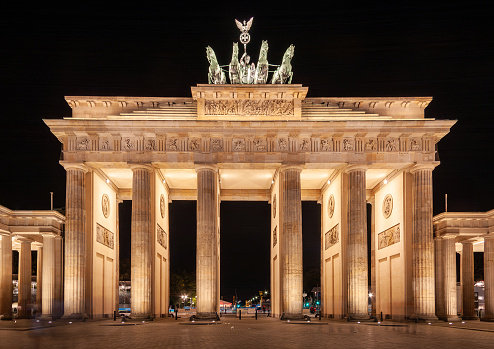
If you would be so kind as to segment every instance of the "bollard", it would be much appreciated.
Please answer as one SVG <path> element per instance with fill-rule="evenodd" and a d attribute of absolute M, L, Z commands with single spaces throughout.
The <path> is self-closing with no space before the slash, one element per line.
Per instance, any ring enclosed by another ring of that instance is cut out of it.
<path fill-rule="evenodd" d="M 321 311 L 319 311 L 319 321 L 321 321 Z"/>
<path fill-rule="evenodd" d="M 255 320 L 257 320 L 257 307 L 255 310 Z"/>
<path fill-rule="evenodd" d="M 178 320 L 178 309 L 179 308 L 175 307 L 175 320 Z"/>
<path fill-rule="evenodd" d="M 239 320 L 241 320 L 242 312 L 240 308 L 239 313 Z"/>
<path fill-rule="evenodd" d="M 116 321 L 117 313 L 116 311 L 112 312 L 114 313 L 113 316 L 114 314 L 113 318 L 115 322 Z"/>
<path fill-rule="evenodd" d="M 381 310 L 380 317 L 380 321 L 383 322 L 383 314 Z"/>

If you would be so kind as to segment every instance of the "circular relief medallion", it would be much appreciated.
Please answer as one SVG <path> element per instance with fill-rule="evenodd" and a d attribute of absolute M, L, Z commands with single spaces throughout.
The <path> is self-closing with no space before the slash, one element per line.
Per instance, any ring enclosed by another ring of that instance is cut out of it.
<path fill-rule="evenodd" d="M 160 199 L 160 213 L 162 218 L 166 217 L 165 216 L 165 199 L 163 194 L 161 194 Z"/>
<path fill-rule="evenodd" d="M 393 208 L 393 198 L 391 194 L 387 194 L 384 199 L 383 202 L 382 209 L 383 215 L 386 219 L 389 218 L 392 212 Z"/>
<path fill-rule="evenodd" d="M 110 213 L 110 200 L 107 194 L 103 194 L 102 199 L 102 212 L 105 218 L 108 218 Z"/>
<path fill-rule="evenodd" d="M 273 218 L 276 218 L 276 204 L 277 206 L 276 197 L 276 193 L 273 198 L 272 204 L 273 206 Z"/>
<path fill-rule="evenodd" d="M 330 218 L 332 218 L 334 214 L 335 204 L 335 200 L 333 195 L 331 194 L 328 201 L 328 214 Z"/>

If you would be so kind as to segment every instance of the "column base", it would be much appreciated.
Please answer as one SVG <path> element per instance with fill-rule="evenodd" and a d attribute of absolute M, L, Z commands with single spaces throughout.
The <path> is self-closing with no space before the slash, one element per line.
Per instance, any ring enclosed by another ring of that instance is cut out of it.
<path fill-rule="evenodd" d="M 56 319 L 57 319 L 54 315 L 48 314 L 43 314 L 39 316 L 38 319 L 42 321 L 52 321 Z"/>
<path fill-rule="evenodd" d="M 419 322 L 434 322 L 438 321 L 438 317 L 434 316 L 436 315 L 428 314 L 424 314 L 422 315 L 414 315 L 410 317 L 410 320 L 412 320 L 418 323 Z"/>
<path fill-rule="evenodd" d="M 444 321 L 447 322 L 455 322 L 463 320 L 461 318 L 457 316 L 446 315 L 444 316 L 438 316 L 438 320 Z"/>
<path fill-rule="evenodd" d="M 153 318 L 154 317 L 150 314 L 134 314 L 130 313 L 132 314 L 129 317 L 130 319 L 135 320 L 152 320 Z"/>
<path fill-rule="evenodd" d="M 465 315 L 467 316 L 462 316 L 461 319 L 464 320 L 478 320 L 479 318 L 477 316 L 473 315 L 469 316 L 471 315 Z"/>
<path fill-rule="evenodd" d="M 89 317 L 87 314 L 83 313 L 75 313 L 73 314 L 69 314 L 65 315 L 65 313 L 61 318 L 61 320 L 70 321 L 84 321 L 87 319 L 89 319 Z"/>
<path fill-rule="evenodd" d="M 371 316 L 368 314 L 348 314 L 348 315 L 344 317 L 348 322 L 355 321 L 374 321 L 375 317 Z"/>
<path fill-rule="evenodd" d="M 12 314 L 2 314 L 4 315 L 0 315 L 0 320 L 6 320 L 6 321 L 8 320 L 9 321 L 13 319 L 13 318 Z"/>
<path fill-rule="evenodd" d="M 193 321 L 220 321 L 220 319 L 219 315 L 215 312 L 199 312 L 201 313 L 197 313 L 195 316 L 191 316 L 190 320 Z"/>
<path fill-rule="evenodd" d="M 305 316 L 301 313 L 290 314 L 288 313 L 283 313 L 280 318 L 280 320 L 285 320 L 298 321 L 302 321 L 306 320 L 308 316 L 306 314 Z"/>
<path fill-rule="evenodd" d="M 480 317 L 480 321 L 493 322 L 494 322 L 494 315 L 489 315 L 485 316 L 481 318 Z"/>

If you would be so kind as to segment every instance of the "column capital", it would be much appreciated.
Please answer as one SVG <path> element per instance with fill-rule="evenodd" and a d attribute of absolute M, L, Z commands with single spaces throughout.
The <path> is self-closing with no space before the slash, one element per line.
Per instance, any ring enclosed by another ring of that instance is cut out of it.
<path fill-rule="evenodd" d="M 89 170 L 87 166 L 83 163 L 82 162 L 78 163 L 68 162 L 61 162 L 59 163 L 63 166 L 66 171 L 70 169 L 74 169 L 82 171 L 86 174 Z"/>
<path fill-rule="evenodd" d="M 132 171 L 137 170 L 146 170 L 150 172 L 153 172 L 154 170 L 150 163 L 128 163 L 129 166 Z"/>
<path fill-rule="evenodd" d="M 280 172 L 284 172 L 290 170 L 294 170 L 300 172 L 303 170 L 304 166 L 303 164 L 284 164 L 279 168 Z"/>
<path fill-rule="evenodd" d="M 194 165 L 196 173 L 200 171 L 205 170 L 216 172 L 218 172 L 218 168 L 217 164 L 196 164 Z"/>
<path fill-rule="evenodd" d="M 0 229 L 0 236 L 12 236 L 12 233 L 9 231 L 2 229 Z"/>
<path fill-rule="evenodd" d="M 490 239 L 488 240 L 494 239 L 494 233 L 489 233 L 483 236 L 484 240 Z"/>
<path fill-rule="evenodd" d="M 432 163 L 424 163 L 422 164 L 418 163 L 413 165 L 409 170 L 412 174 L 418 171 L 425 170 L 429 170 L 433 171 L 439 164 L 439 162 L 434 162 Z"/>
<path fill-rule="evenodd" d="M 368 168 L 368 166 L 364 164 L 348 164 L 346 168 L 344 170 L 345 173 L 348 173 L 354 171 L 361 170 L 366 171 Z"/>

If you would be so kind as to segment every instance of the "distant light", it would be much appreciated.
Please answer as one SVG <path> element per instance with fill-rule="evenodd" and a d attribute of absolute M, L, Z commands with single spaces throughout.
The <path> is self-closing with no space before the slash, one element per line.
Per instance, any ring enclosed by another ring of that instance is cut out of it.
<path fill-rule="evenodd" d="M 385 185 L 388 183 L 388 180 L 385 178 L 383 182 Z"/>
<path fill-rule="evenodd" d="M 72 324 L 72 322 L 69 322 L 69 324 Z"/>
<path fill-rule="evenodd" d="M 381 324 L 381 322 L 378 322 L 378 324 Z"/>
<path fill-rule="evenodd" d="M 465 324 L 465 321 L 462 321 L 462 324 Z"/>
<path fill-rule="evenodd" d="M 273 179 L 271 183 L 274 184 L 274 180 Z"/>
<path fill-rule="evenodd" d="M 329 186 L 331 184 L 331 180 L 328 180 L 327 183 Z"/>
<path fill-rule="evenodd" d="M 110 181 L 109 179 L 106 179 L 106 180 L 107 185 Z"/>
<path fill-rule="evenodd" d="M 49 324 L 53 323 L 51 322 L 53 321 L 49 321 Z"/>
<path fill-rule="evenodd" d="M 431 325 L 430 321 L 428 324 L 429 325 Z"/>
<path fill-rule="evenodd" d="M 452 322 L 448 323 L 451 325 L 452 325 Z"/>
<path fill-rule="evenodd" d="M 360 324 L 360 321 L 357 323 Z"/>
<path fill-rule="evenodd" d="M 374 294 L 370 293 L 367 295 L 371 298 L 374 296 L 372 295 Z"/>
<path fill-rule="evenodd" d="M 163 184 L 167 183 L 166 182 L 165 178 L 164 180 L 163 178 Z"/>

